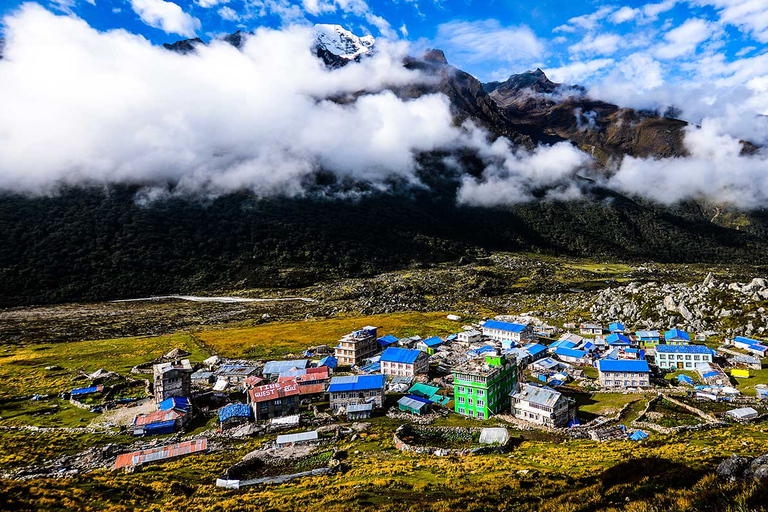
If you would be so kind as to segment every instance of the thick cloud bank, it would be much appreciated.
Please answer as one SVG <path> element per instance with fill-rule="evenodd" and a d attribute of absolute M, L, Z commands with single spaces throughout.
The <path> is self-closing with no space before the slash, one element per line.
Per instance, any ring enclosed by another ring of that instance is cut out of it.
<path fill-rule="evenodd" d="M 121 30 L 98 32 L 74 16 L 56 16 L 37 4 L 26 4 L 4 20 L 6 42 L 0 76 L 0 189 L 31 193 L 50 193 L 67 184 L 135 183 L 164 186 L 172 182 L 176 191 L 215 194 L 247 188 L 260 196 L 304 194 L 307 178 L 322 170 L 384 188 L 393 179 L 418 184 L 416 154 L 429 150 L 475 149 L 487 166 L 479 178 L 466 174 L 461 180 L 457 202 L 473 205 L 513 204 L 534 199 L 571 199 L 581 196 L 576 176 L 589 170 L 592 158 L 567 143 L 526 151 L 500 138 L 491 143 L 486 133 L 470 123 L 454 126 L 447 97 L 437 93 L 405 101 L 385 89 L 430 79 L 401 65 L 408 48 L 404 43 L 377 42 L 375 56 L 331 71 L 311 51 L 314 35 L 307 27 L 289 27 L 281 30 L 261 29 L 247 39 L 241 51 L 222 41 L 199 46 L 196 53 L 181 55 L 156 46 L 141 37 Z M 626 158 L 604 184 L 627 193 L 667 202 L 703 196 L 749 208 L 768 204 L 768 158 L 763 152 L 743 157 L 739 141 L 721 131 L 722 124 L 706 121 L 701 128 L 691 128 L 685 140 L 691 157 L 665 160 Z"/>

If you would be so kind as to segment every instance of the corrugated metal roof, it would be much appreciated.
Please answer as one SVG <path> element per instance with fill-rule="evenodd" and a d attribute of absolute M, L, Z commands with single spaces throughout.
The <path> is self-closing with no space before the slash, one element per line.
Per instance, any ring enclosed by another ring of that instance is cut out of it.
<path fill-rule="evenodd" d="M 406 396 L 398 400 L 398 404 L 411 409 L 418 411 L 420 411 L 428 406 L 430 402 L 419 398 L 414 396 Z"/>
<path fill-rule="evenodd" d="M 643 331 L 638 331 L 635 333 L 637 337 L 642 338 L 660 338 L 660 333 L 659 331 L 651 330 L 645 330 Z"/>
<path fill-rule="evenodd" d="M 583 358 L 587 356 L 587 352 L 576 350 L 569 348 L 562 347 L 558 347 L 554 353 L 559 356 L 568 357 L 579 358 Z"/>
<path fill-rule="evenodd" d="M 651 373 L 648 364 L 645 360 L 606 360 L 604 359 L 597 362 L 598 370 L 605 372 L 628 372 Z"/>
<path fill-rule="evenodd" d="M 276 442 L 279 445 L 287 444 L 292 443 L 305 442 L 316 441 L 318 438 L 318 431 L 310 431 L 299 433 L 278 435 Z"/>
<path fill-rule="evenodd" d="M 367 375 L 363 376 L 354 376 L 332 377 L 328 392 L 358 391 L 377 389 L 381 389 L 384 387 L 385 377 L 384 375 Z"/>
<path fill-rule="evenodd" d="M 323 393 L 325 392 L 325 383 L 316 383 L 314 384 L 307 384 L 299 385 L 299 391 L 300 395 L 311 395 Z"/>
<path fill-rule="evenodd" d="M 547 347 L 543 345 L 534 343 L 531 343 L 521 348 L 524 350 L 535 356 L 542 352 L 547 350 Z"/>
<path fill-rule="evenodd" d="M 281 372 L 289 370 L 293 368 L 306 368 L 309 364 L 309 359 L 302 359 L 300 360 L 270 361 L 267 362 L 262 373 L 266 375 L 280 374 Z"/>
<path fill-rule="evenodd" d="M 664 335 L 665 340 L 676 339 L 682 339 L 690 342 L 690 337 L 688 333 L 676 328 L 666 331 Z"/>
<path fill-rule="evenodd" d="M 496 329 L 505 331 L 518 333 L 523 331 L 528 326 L 521 324 L 491 320 L 487 320 L 482 326 L 483 328 Z"/>
<path fill-rule="evenodd" d="M 631 343 L 628 337 L 620 333 L 614 333 L 609 335 L 605 338 L 607 343 L 611 345 L 622 344 L 630 345 Z"/>
<path fill-rule="evenodd" d="M 115 464 L 115 469 L 119 469 L 124 467 L 135 466 L 150 462 L 163 460 L 189 454 L 202 452 L 207 450 L 207 438 L 202 438 L 196 440 L 173 444 L 141 451 L 137 451 L 118 455 Z"/>
<path fill-rule="evenodd" d="M 609 324 L 609 330 L 613 332 L 613 331 L 620 332 L 624 332 L 625 328 L 624 324 L 623 324 L 619 322 L 614 322 Z"/>
<path fill-rule="evenodd" d="M 378 339 L 378 343 L 383 346 L 387 346 L 397 342 L 399 341 L 398 338 L 392 335 L 387 335 L 383 336 Z"/>
<path fill-rule="evenodd" d="M 576 344 L 571 341 L 563 339 L 564 340 L 560 340 L 556 341 L 549 345 L 549 348 L 554 349 L 556 349 L 560 347 L 565 348 L 572 348 L 576 346 Z"/>
<path fill-rule="evenodd" d="M 443 341 L 440 337 L 434 336 L 436 337 L 432 337 L 422 340 L 422 341 L 426 346 L 432 348 L 440 345 L 444 342 Z"/>
<path fill-rule="evenodd" d="M 424 352 L 417 350 L 413 350 L 396 347 L 387 347 L 381 356 L 380 361 L 385 362 L 408 364 L 413 364 L 420 355 L 424 354 Z"/>
<path fill-rule="evenodd" d="M 737 419 L 750 419 L 758 417 L 758 412 L 754 408 L 748 407 L 744 407 L 742 408 L 734 409 L 726 412 L 728 415 Z"/>
<path fill-rule="evenodd" d="M 541 405 L 551 407 L 555 405 L 562 395 L 561 393 L 550 388 L 546 387 L 540 387 L 527 384 L 524 384 L 521 391 L 515 394 L 514 395 L 515 399 L 522 400 Z"/>
<path fill-rule="evenodd" d="M 185 416 L 184 412 L 173 409 L 165 411 L 158 411 L 150 413 L 137 415 L 134 419 L 134 426 L 148 425 L 153 423 L 170 422 L 174 421 L 178 418 Z"/>
<path fill-rule="evenodd" d="M 266 385 L 254 387 L 249 390 L 250 397 L 252 402 L 257 403 L 268 401 L 288 396 L 299 395 L 299 385 L 294 381 L 289 381 L 274 383 Z"/>
<path fill-rule="evenodd" d="M 373 403 L 365 403 L 363 404 L 352 404 L 348 405 L 346 409 L 347 413 L 366 412 L 373 410 Z"/>

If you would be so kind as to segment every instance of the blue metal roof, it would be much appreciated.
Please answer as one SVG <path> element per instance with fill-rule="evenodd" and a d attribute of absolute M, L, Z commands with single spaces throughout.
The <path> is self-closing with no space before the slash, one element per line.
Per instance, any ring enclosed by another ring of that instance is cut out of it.
<path fill-rule="evenodd" d="M 587 356 L 587 352 L 572 349 L 563 347 L 558 347 L 554 352 L 556 355 L 570 357 L 579 358 L 583 358 Z"/>
<path fill-rule="evenodd" d="M 379 338 L 378 339 L 378 343 L 383 346 L 387 346 L 392 344 L 398 342 L 398 338 L 392 335 L 386 335 Z"/>
<path fill-rule="evenodd" d="M 600 371 L 609 372 L 630 372 L 651 373 L 648 364 L 645 360 L 614 360 L 605 359 L 597 361 L 597 366 Z"/>
<path fill-rule="evenodd" d="M 158 410 L 164 411 L 174 409 L 179 409 L 185 411 L 189 409 L 189 402 L 188 398 L 184 397 L 171 397 L 161 401 L 158 405 Z"/>
<path fill-rule="evenodd" d="M 318 366 L 325 366 L 329 368 L 334 369 L 338 364 L 338 359 L 332 356 L 326 356 L 319 361 Z"/>
<path fill-rule="evenodd" d="M 699 345 L 660 345 L 656 346 L 656 353 L 678 353 L 701 354 L 712 354 L 712 350 L 705 346 Z"/>
<path fill-rule="evenodd" d="M 422 341 L 426 346 L 432 348 L 440 345 L 444 342 L 443 341 L 440 337 L 434 336 L 436 337 L 431 337 Z"/>
<path fill-rule="evenodd" d="M 609 335 L 605 338 L 607 343 L 611 345 L 630 345 L 631 341 L 624 335 L 620 333 L 614 333 Z"/>
<path fill-rule="evenodd" d="M 423 351 L 394 347 L 387 347 L 381 356 L 380 361 L 408 364 L 413 364 L 422 352 Z"/>
<path fill-rule="evenodd" d="M 559 340 L 554 342 L 549 345 L 549 348 L 560 348 L 558 347 L 566 348 L 570 349 L 576 346 L 576 344 L 570 341 L 566 340 Z"/>
<path fill-rule="evenodd" d="M 158 435 L 168 433 L 172 433 L 175 431 L 176 425 L 175 419 L 171 421 L 160 422 L 144 425 L 141 429 L 147 434 L 151 434 Z"/>
<path fill-rule="evenodd" d="M 534 343 L 531 343 L 521 348 L 524 350 L 528 352 L 532 355 L 536 355 L 542 352 L 547 350 L 547 347 L 543 345 Z"/>
<path fill-rule="evenodd" d="M 690 342 L 690 337 L 688 333 L 676 328 L 666 331 L 664 335 L 665 340 L 676 339 L 682 339 Z"/>
<path fill-rule="evenodd" d="M 330 392 L 357 391 L 377 389 L 380 389 L 384 387 L 385 375 L 368 375 L 364 376 L 350 376 L 332 377 L 328 390 Z"/>
<path fill-rule="evenodd" d="M 488 328 L 497 329 L 510 332 L 514 332 L 518 333 L 523 331 L 526 327 L 526 325 L 499 321 L 493 320 L 487 320 L 483 325 L 484 328 Z"/>
<path fill-rule="evenodd" d="M 381 369 L 381 365 L 379 361 L 377 361 L 361 367 L 360 366 L 359 370 L 366 373 L 378 373 Z"/>
<path fill-rule="evenodd" d="M 612 332 L 624 332 L 625 330 L 625 325 L 619 322 L 609 323 L 609 330 Z"/>
<path fill-rule="evenodd" d="M 244 404 L 230 404 L 223 407 L 219 410 L 219 419 L 221 423 L 231 418 L 236 417 L 250 418 L 251 414 L 251 409 L 248 405 Z"/>

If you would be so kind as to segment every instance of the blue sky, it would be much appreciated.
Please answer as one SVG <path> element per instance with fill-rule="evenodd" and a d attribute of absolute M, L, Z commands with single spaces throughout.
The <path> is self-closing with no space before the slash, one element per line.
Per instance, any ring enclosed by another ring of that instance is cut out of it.
<path fill-rule="evenodd" d="M 362 0 L 176 0 L 175 4 L 162 0 L 51 0 L 41 4 L 52 10 L 77 15 L 99 30 L 122 28 L 158 43 L 196 36 L 207 39 L 240 29 L 251 30 L 259 26 L 278 27 L 293 23 L 339 23 L 359 34 L 370 33 L 375 36 L 407 39 L 417 47 L 436 46 L 445 49 L 449 61 L 485 80 L 497 79 L 537 66 L 547 69 L 558 79 L 586 83 L 597 80 L 609 70 L 622 65 L 647 72 L 643 79 L 649 87 L 662 80 L 689 78 L 709 71 L 699 68 L 705 60 L 712 71 L 763 53 L 768 39 L 768 3 L 763 0 L 674 0 L 611 2 L 580 0 L 540 0 L 534 3 L 524 0 L 466 0 L 450 2 L 446 0 L 386 0 L 366 2 Z M 12 13 L 24 0 L 3 1 L 0 14 Z"/>

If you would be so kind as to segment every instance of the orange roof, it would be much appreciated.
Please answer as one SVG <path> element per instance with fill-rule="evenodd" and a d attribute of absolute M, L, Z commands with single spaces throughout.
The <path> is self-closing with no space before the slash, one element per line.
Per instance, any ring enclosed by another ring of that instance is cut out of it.
<path fill-rule="evenodd" d="M 288 396 L 297 395 L 299 394 L 299 386 L 293 378 L 291 381 L 279 382 L 252 388 L 248 391 L 252 402 L 257 403 L 268 401 Z"/>
<path fill-rule="evenodd" d="M 243 380 L 243 382 L 248 386 L 255 386 L 264 381 L 263 377 L 257 376 L 250 376 Z"/>
<path fill-rule="evenodd" d="M 141 426 L 156 423 L 171 421 L 173 421 L 185 415 L 185 413 L 174 409 L 161 411 L 145 414 L 140 414 L 135 417 L 134 422 L 134 426 Z"/>
<path fill-rule="evenodd" d="M 207 438 L 202 438 L 193 441 L 189 441 L 141 451 L 137 451 L 118 455 L 115 464 L 115 470 L 124 467 L 139 465 L 148 462 L 163 460 L 179 456 L 186 455 L 207 450 Z"/>

